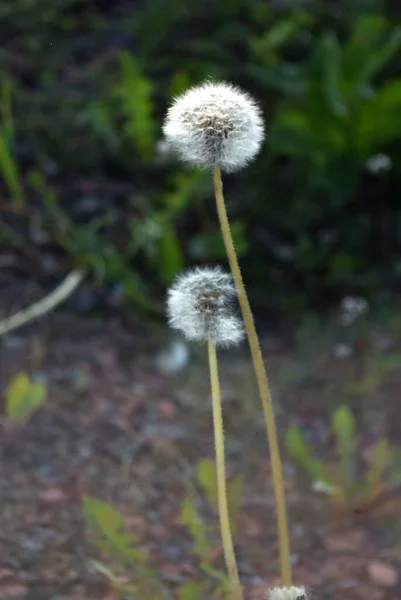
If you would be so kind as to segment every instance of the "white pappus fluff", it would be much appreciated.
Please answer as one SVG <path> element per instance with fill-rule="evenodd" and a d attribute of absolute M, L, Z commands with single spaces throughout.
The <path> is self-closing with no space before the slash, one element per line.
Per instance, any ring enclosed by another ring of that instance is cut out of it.
<path fill-rule="evenodd" d="M 264 135 L 264 125 L 261 109 L 249 94 L 235 86 L 224 82 L 207 82 L 202 85 L 191 88 L 176 99 L 168 110 L 163 129 L 166 140 L 184 162 L 206 167 L 220 166 L 223 171 L 236 172 L 251 162 L 259 152 Z"/>
<path fill-rule="evenodd" d="M 303 587 L 289 586 L 291 587 L 277 587 L 273 588 L 268 591 L 268 600 L 307 600 L 307 594 L 305 588 Z"/>
<path fill-rule="evenodd" d="M 237 344 L 243 339 L 244 333 L 241 321 L 235 313 L 233 301 L 236 296 L 236 292 L 231 275 L 223 272 L 220 268 L 198 268 L 189 271 L 179 276 L 168 292 L 167 303 L 167 312 L 169 324 L 172 328 L 181 331 L 189 341 L 210 342 L 222 346 L 228 346 Z"/>

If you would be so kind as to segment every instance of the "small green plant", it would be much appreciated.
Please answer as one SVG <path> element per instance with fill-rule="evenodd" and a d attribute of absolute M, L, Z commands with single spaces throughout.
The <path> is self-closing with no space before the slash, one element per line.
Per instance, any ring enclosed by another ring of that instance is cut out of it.
<path fill-rule="evenodd" d="M 142 71 L 135 56 L 127 51 L 120 55 L 119 66 L 114 85 L 110 87 L 102 98 L 98 99 L 90 106 L 89 111 L 90 120 L 93 130 L 112 151 L 127 154 L 127 149 L 130 156 L 128 164 L 132 164 L 132 155 L 144 165 L 149 166 L 154 158 L 157 128 L 153 113 L 155 109 L 153 96 L 154 84 Z"/>
<path fill-rule="evenodd" d="M 25 424 L 33 413 L 42 405 L 45 400 L 47 392 L 45 384 L 41 382 L 32 382 L 26 374 L 21 372 L 10 382 L 6 391 L 5 406 L 5 418 L 6 426 L 12 428 L 21 426 Z"/>
<path fill-rule="evenodd" d="M 141 550 L 138 538 L 127 531 L 123 518 L 111 505 L 89 497 L 85 497 L 82 506 L 85 520 L 93 535 L 96 544 L 103 555 L 112 564 L 108 565 L 101 561 L 93 560 L 91 565 L 102 574 L 110 583 L 115 591 L 123 597 L 145 597 L 159 600 L 165 597 L 166 592 L 159 574 L 149 563 L 149 557 Z M 203 597 L 212 596 L 218 598 L 226 597 L 229 593 L 230 586 L 227 574 L 214 565 L 213 550 L 218 530 L 207 524 L 200 514 L 204 511 L 218 512 L 218 500 L 216 482 L 216 470 L 213 461 L 205 459 L 200 461 L 197 466 L 197 482 L 201 493 L 201 504 L 191 495 L 187 495 L 183 502 L 180 515 L 180 523 L 186 527 L 193 541 L 192 551 L 199 561 L 199 568 L 203 575 L 200 581 L 184 582 L 177 590 L 177 600 L 197 600 Z M 241 501 L 243 482 L 241 475 L 236 475 L 228 487 L 228 497 L 231 527 L 233 531 L 237 531 L 239 509 Z"/>
<path fill-rule="evenodd" d="M 118 512 L 110 505 L 89 497 L 83 499 L 83 512 L 85 519 L 93 534 L 99 549 L 111 559 L 113 566 L 110 568 L 98 561 L 91 561 L 94 568 L 107 578 L 117 593 L 124 595 L 131 594 L 135 597 L 145 597 L 154 600 L 159 600 L 164 597 L 162 583 L 156 573 L 148 564 L 148 556 L 138 547 L 138 539 L 126 531 L 124 520 Z"/>
<path fill-rule="evenodd" d="M 202 589 L 204 596 L 212 595 L 219 597 L 228 594 L 230 590 L 230 584 L 228 576 L 224 571 L 215 568 L 213 561 L 213 539 L 218 533 L 217 528 L 206 525 L 201 516 L 202 510 L 199 509 L 193 497 L 187 496 L 183 503 L 180 518 L 180 522 L 187 527 L 193 539 L 193 552 L 198 558 L 201 571 L 206 575 L 206 580 L 202 584 Z M 216 517 L 219 511 L 218 503 L 217 473 L 214 463 L 207 459 L 203 459 L 198 462 L 197 469 L 197 481 L 204 500 L 201 509 L 212 511 Z M 243 488 L 243 477 L 238 473 L 227 487 L 227 497 L 231 532 L 234 537 L 238 529 L 238 520 Z"/>
<path fill-rule="evenodd" d="M 216 480 L 216 469 L 214 464 L 211 460 L 203 459 L 198 462 L 197 469 L 197 474 L 198 482 L 210 506 L 216 512 L 218 509 L 218 502 Z M 244 483 L 242 475 L 239 474 L 235 476 L 227 487 L 227 491 L 229 510 L 230 524 L 233 535 L 237 534 L 239 513 L 243 490 Z"/>
<path fill-rule="evenodd" d="M 309 446 L 305 441 L 299 429 L 295 426 L 291 426 L 287 433 L 286 442 L 287 449 L 294 462 L 312 479 L 314 489 L 325 493 L 329 496 L 336 507 L 348 510 L 360 510 L 366 507 L 376 499 L 396 486 L 401 482 L 401 475 L 399 467 L 399 451 L 391 448 L 387 438 L 379 438 L 372 449 L 369 465 L 362 477 L 359 472 L 359 465 L 360 461 L 357 452 L 354 418 L 350 410 L 345 406 L 341 406 L 334 412 L 331 425 L 335 441 L 336 461 L 324 461 L 314 457 Z"/>
<path fill-rule="evenodd" d="M 4 180 L 11 195 L 11 199 L 16 209 L 20 209 L 24 207 L 25 203 L 23 188 L 18 165 L 15 159 L 13 151 L 14 135 L 14 128 L 12 110 L 12 82 L 6 79 L 3 83 L 0 90 L 2 111 L 1 109 L 0 139 L 0 173 Z"/>

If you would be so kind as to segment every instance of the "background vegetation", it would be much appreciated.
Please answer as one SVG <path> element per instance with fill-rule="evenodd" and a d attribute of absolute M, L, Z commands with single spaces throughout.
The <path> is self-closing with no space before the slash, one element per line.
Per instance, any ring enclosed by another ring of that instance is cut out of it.
<path fill-rule="evenodd" d="M 229 80 L 249 90 L 263 104 L 268 134 L 261 157 L 246 171 L 226 178 L 226 189 L 237 247 L 242 261 L 254 307 L 295 311 L 353 293 L 375 298 L 396 287 L 401 265 L 399 257 L 401 217 L 397 202 L 401 170 L 401 75 L 400 68 L 401 30 L 389 5 L 375 0 L 332 1 L 226 0 L 195 3 L 191 0 L 114 1 L 104 0 L 16 0 L 0 3 L 0 26 L 3 43 L 0 51 L 1 95 L 0 166 L 1 177 L 0 244 L 2 255 L 24 256 L 24 268 L 42 278 L 60 279 L 75 264 L 89 264 L 96 287 L 138 310 L 159 312 L 166 286 L 184 265 L 223 260 L 224 252 L 218 232 L 209 174 L 183 168 L 165 151 L 160 130 L 167 104 L 174 95 L 209 76 Z M 93 308 L 93 299 L 84 305 Z"/>

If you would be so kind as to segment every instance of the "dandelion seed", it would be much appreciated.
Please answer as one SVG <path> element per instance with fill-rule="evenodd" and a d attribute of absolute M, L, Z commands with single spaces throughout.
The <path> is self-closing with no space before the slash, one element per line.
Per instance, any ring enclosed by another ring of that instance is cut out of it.
<path fill-rule="evenodd" d="M 199 86 L 194 87 L 175 99 L 167 114 L 163 129 L 167 141 L 184 162 L 205 167 L 220 166 L 225 172 L 234 172 L 244 167 L 252 161 L 259 152 L 264 135 L 264 124 L 260 108 L 249 94 L 230 84 L 224 82 L 214 83 L 209 82 Z"/>
<path fill-rule="evenodd" d="M 231 275 L 225 273 L 219 268 L 197 268 L 178 277 L 168 293 L 167 304 L 167 313 L 170 326 L 182 332 L 189 341 L 211 342 L 217 345 L 226 346 L 238 344 L 242 339 L 244 334 L 242 324 L 235 312 L 233 306 L 233 301 L 236 296 L 236 291 L 232 281 Z"/>
<path fill-rule="evenodd" d="M 304 587 L 298 587 L 292 586 L 290 587 L 276 587 L 268 591 L 268 600 L 307 600 L 307 595 Z"/>

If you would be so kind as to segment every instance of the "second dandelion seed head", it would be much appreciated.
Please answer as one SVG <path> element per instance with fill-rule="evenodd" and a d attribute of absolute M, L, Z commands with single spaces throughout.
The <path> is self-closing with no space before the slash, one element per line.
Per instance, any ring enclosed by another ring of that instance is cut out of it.
<path fill-rule="evenodd" d="M 219 268 L 197 268 L 178 277 L 168 293 L 167 304 L 167 312 L 170 326 L 182 332 L 189 341 L 211 342 L 217 345 L 226 346 L 235 345 L 241 341 L 244 334 L 242 324 L 235 312 L 233 304 L 236 294 L 231 275 L 225 273 Z"/>
<path fill-rule="evenodd" d="M 167 142 L 179 155 L 182 160 L 191 164 L 208 167 L 220 166 L 225 172 L 234 172 L 244 167 L 255 158 L 260 149 L 264 134 L 264 124 L 260 108 L 249 94 L 230 84 L 223 82 L 216 83 L 208 82 L 202 85 L 193 87 L 176 99 L 168 111 L 163 129 Z"/>
<path fill-rule="evenodd" d="M 307 600 L 307 596 L 305 588 L 303 587 L 289 586 L 291 587 L 277 587 L 273 588 L 268 591 L 268 600 Z"/>

